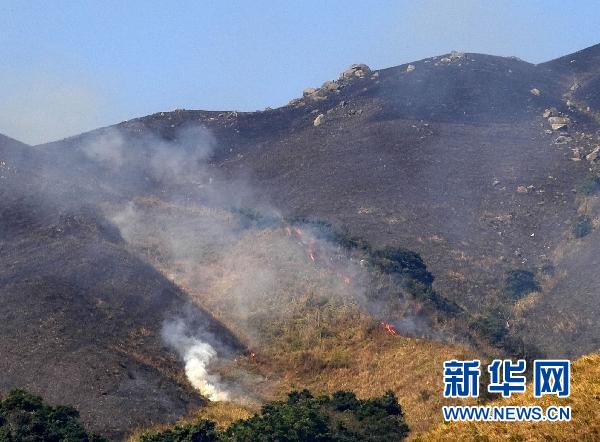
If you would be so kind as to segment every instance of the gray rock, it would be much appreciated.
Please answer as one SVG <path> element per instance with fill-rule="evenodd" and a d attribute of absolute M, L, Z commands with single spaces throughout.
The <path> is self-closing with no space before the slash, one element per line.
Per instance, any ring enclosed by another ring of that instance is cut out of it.
<path fill-rule="evenodd" d="M 303 90 L 303 95 L 304 97 L 308 97 L 314 95 L 317 91 L 317 89 L 316 88 L 308 87 Z"/>
<path fill-rule="evenodd" d="M 572 138 L 568 136 L 563 135 L 559 135 L 554 141 L 554 145 L 555 144 L 559 145 L 566 144 L 572 141 Z"/>
<path fill-rule="evenodd" d="M 347 69 L 341 73 L 339 79 L 342 80 L 348 80 L 356 77 L 359 78 L 363 78 L 367 75 L 371 74 L 371 69 L 365 64 L 353 64 Z"/>
<path fill-rule="evenodd" d="M 586 159 L 591 162 L 594 162 L 600 158 L 600 147 L 596 147 L 592 152 L 587 155 L 586 154 Z"/>
<path fill-rule="evenodd" d="M 553 116 L 548 118 L 548 122 L 554 131 L 559 130 L 565 128 L 569 127 L 568 126 L 571 122 L 570 118 L 563 116 Z"/>
<path fill-rule="evenodd" d="M 313 122 L 313 125 L 316 127 L 320 126 L 324 121 L 325 119 L 325 115 L 323 114 L 319 114 L 315 119 Z"/>
<path fill-rule="evenodd" d="M 327 81 L 322 84 L 321 89 L 327 91 L 334 91 L 339 89 L 339 85 L 334 81 Z"/>

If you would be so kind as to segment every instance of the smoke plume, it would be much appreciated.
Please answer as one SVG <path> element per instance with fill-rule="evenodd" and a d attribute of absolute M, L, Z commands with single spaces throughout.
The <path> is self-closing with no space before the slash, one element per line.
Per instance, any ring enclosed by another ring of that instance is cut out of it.
<path fill-rule="evenodd" d="M 166 320 L 162 329 L 162 337 L 166 344 L 173 348 L 183 360 L 185 364 L 185 372 L 188 379 L 193 386 L 200 391 L 201 394 L 214 401 L 222 401 L 229 400 L 230 394 L 221 383 L 219 374 L 210 374 L 208 370 L 209 365 L 217 356 L 217 351 L 208 343 L 195 336 L 188 335 L 187 330 L 187 326 L 182 319 Z"/>
<path fill-rule="evenodd" d="M 292 350 L 314 346 L 331 331 L 373 316 L 394 324 L 400 332 L 421 335 L 428 333 L 429 324 L 416 316 L 398 284 L 375 277 L 359 252 L 348 250 L 319 231 L 319 223 L 295 222 L 285 219 L 254 192 L 247 181 L 223 176 L 210 160 L 217 148 L 217 142 L 210 132 L 198 125 L 183 126 L 170 131 L 167 137 L 149 136 L 148 131 L 133 124 L 116 129 L 104 129 L 88 135 L 75 146 L 82 164 L 66 165 L 72 171 L 84 167 L 89 175 L 102 174 L 106 193 L 101 195 L 95 186 L 89 190 L 130 247 L 173 282 L 186 291 L 194 305 L 209 311 L 241 340 L 248 348 Z M 163 341 L 181 357 L 190 383 L 211 400 L 236 399 L 244 394 L 242 386 L 223 383 L 217 373 L 229 356 L 227 351 L 222 352 L 218 334 L 208 337 L 201 327 L 192 326 L 186 317 L 167 317 L 162 332 Z M 91 199 L 82 191 L 80 198 Z"/>

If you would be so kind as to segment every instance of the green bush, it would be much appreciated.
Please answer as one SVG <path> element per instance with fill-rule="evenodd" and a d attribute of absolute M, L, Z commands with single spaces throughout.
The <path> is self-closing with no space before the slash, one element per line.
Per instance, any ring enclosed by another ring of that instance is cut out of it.
<path fill-rule="evenodd" d="M 357 441 L 378 442 L 403 440 L 408 434 L 408 427 L 404 420 L 404 415 L 395 395 L 390 391 L 380 397 L 364 400 L 357 399 L 353 392 L 339 391 L 330 396 L 314 396 L 307 390 L 290 392 L 286 401 L 277 401 L 264 405 L 260 413 L 250 418 L 234 422 L 225 431 L 215 431 L 214 423 L 204 420 L 192 425 L 181 425 L 165 431 L 142 436 L 142 442 L 203 442 L 222 441 L 251 442 L 255 441 L 282 442 L 293 441 L 348 442 Z"/>
<path fill-rule="evenodd" d="M 337 244 L 346 249 L 360 251 L 365 256 L 372 266 L 385 273 L 396 274 L 408 277 L 429 287 L 433 282 L 433 275 L 428 271 L 426 266 L 419 254 L 413 251 L 399 247 L 393 247 L 389 246 L 375 251 L 366 240 L 352 236 L 346 231 L 338 229 L 331 224 L 325 221 L 319 220 L 295 219 L 294 222 L 302 222 L 311 226 L 312 231 L 320 238 L 325 239 Z"/>
<path fill-rule="evenodd" d="M 178 425 L 171 429 L 158 433 L 149 433 L 145 434 L 140 437 L 140 442 L 215 442 L 219 441 L 218 433 L 215 429 L 215 423 L 208 420 L 201 420 L 195 424 L 183 425 Z"/>
<path fill-rule="evenodd" d="M 79 413 L 73 408 L 65 406 L 58 406 L 54 407 L 44 404 L 41 397 L 30 394 L 22 390 L 13 390 L 0 403 L 0 441 L 49 442 L 69 441 L 74 442 L 97 442 L 106 440 L 98 435 L 86 432 L 79 420 Z"/>
<path fill-rule="evenodd" d="M 600 176 L 593 174 L 589 174 L 579 186 L 579 191 L 585 195 L 592 195 L 600 190 Z"/>
<path fill-rule="evenodd" d="M 591 218 L 587 216 L 580 216 L 572 227 L 572 232 L 575 238 L 582 238 L 588 235 L 593 230 L 592 222 Z"/>
<path fill-rule="evenodd" d="M 535 276 L 532 272 L 525 270 L 512 270 L 507 272 L 504 284 L 503 291 L 505 295 L 512 299 L 519 299 L 528 293 L 540 290 L 539 283 L 536 281 Z"/>
<path fill-rule="evenodd" d="M 372 252 L 371 256 L 372 264 L 385 273 L 394 273 L 407 276 L 430 287 L 433 282 L 433 275 L 429 272 L 420 255 L 415 252 L 406 249 L 388 246 L 383 249 Z"/>

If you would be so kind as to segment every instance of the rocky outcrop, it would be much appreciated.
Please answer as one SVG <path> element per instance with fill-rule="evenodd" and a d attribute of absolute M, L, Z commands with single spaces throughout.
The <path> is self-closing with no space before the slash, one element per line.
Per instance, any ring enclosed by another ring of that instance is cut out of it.
<path fill-rule="evenodd" d="M 557 131 L 555 130 L 566 129 L 570 125 L 571 121 L 569 117 L 563 116 L 553 116 L 548 118 L 548 123 L 549 123 L 552 130 Z"/>
<path fill-rule="evenodd" d="M 319 114 L 315 119 L 313 122 L 313 125 L 316 127 L 320 126 L 324 121 L 325 119 L 325 115 L 323 114 Z"/>
<path fill-rule="evenodd" d="M 366 64 L 354 64 L 340 74 L 339 79 L 343 81 L 348 80 L 355 78 L 363 78 L 368 75 L 370 75 L 372 71 Z"/>
<path fill-rule="evenodd" d="M 303 97 L 309 97 L 313 95 L 317 92 L 317 90 L 316 88 L 308 87 L 303 90 Z"/>
<path fill-rule="evenodd" d="M 591 162 L 593 162 L 597 161 L 600 157 L 600 147 L 596 147 L 592 152 L 587 155 L 586 154 L 586 159 Z"/>

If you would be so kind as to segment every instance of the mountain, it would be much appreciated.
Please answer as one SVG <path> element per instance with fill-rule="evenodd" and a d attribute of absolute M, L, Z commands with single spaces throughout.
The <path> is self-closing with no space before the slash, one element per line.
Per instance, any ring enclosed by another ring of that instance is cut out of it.
<path fill-rule="evenodd" d="M 0 291 L 2 298 L 0 317 L 0 371 L 0 390 L 4 393 L 16 387 L 25 388 L 57 403 L 67 402 L 81 412 L 83 420 L 93 428 L 112 438 L 119 438 L 134 428 L 152 423 L 173 422 L 192 407 L 203 403 L 182 375 L 178 361 L 165 347 L 160 335 L 162 322 L 169 315 L 191 317 L 201 331 L 219 336 L 219 343 L 228 343 L 230 351 L 239 351 L 243 346 L 209 314 L 190 305 L 185 294 L 153 268 L 129 252 L 119 232 L 94 208 L 68 204 L 46 185 L 68 185 L 46 178 L 53 173 L 39 160 L 31 147 L 3 138 L 0 147 L 1 170 L 0 209 Z"/>
<path fill-rule="evenodd" d="M 575 267 L 563 275 L 560 270 L 564 249 L 595 244 L 595 233 L 581 242 L 567 240 L 574 225 L 585 210 L 594 219 L 593 199 L 577 191 L 588 179 L 591 163 L 583 159 L 598 145 L 594 80 L 598 80 L 598 45 L 551 62 L 535 65 L 517 59 L 475 54 L 453 53 L 375 72 L 357 65 L 336 82 L 328 82 L 281 108 L 252 113 L 188 111 L 165 112 L 122 123 L 115 128 L 133 137 L 153 136 L 173 140 L 179 128 L 194 123 L 207 127 L 215 137 L 216 147 L 209 166 L 228 178 L 246 177 L 257 195 L 273 204 L 287 216 L 317 218 L 337 224 L 377 246 L 400 245 L 420 253 L 435 277 L 434 288 L 476 315 L 492 315 L 488 307 L 503 299 L 503 288 L 507 272 L 522 270 L 534 273 L 542 285 L 546 301 L 516 312 L 501 313 L 511 332 L 527 335 L 529 342 L 549 355 L 577 355 L 596 349 L 598 298 L 591 295 L 598 285 L 569 289 L 582 280 Z M 57 156 L 71 156 L 84 138 L 77 137 L 42 147 Z M 560 312 L 575 326 L 541 332 L 528 330 Z M 552 131 L 548 118 L 563 118 L 568 118 L 569 126 Z M 574 92 L 570 90 L 575 77 L 583 84 Z M 324 114 L 318 128 L 313 124 L 318 114 Z M 123 180 L 126 175 L 117 173 L 110 179 Z M 542 116 L 547 108 L 555 116 Z M 576 98 L 586 105 L 575 105 Z"/>
<path fill-rule="evenodd" d="M 430 387 L 415 391 L 415 382 L 436 383 L 435 365 L 395 377 L 385 373 L 411 364 L 416 351 L 424 365 L 446 351 L 454 358 L 462 354 L 572 357 L 597 350 L 600 279 L 597 275 L 599 170 L 598 163 L 600 45 L 537 66 L 515 58 L 455 52 L 377 71 L 355 64 L 334 81 L 329 81 L 280 108 L 255 112 L 174 110 L 140 118 L 33 148 L 1 137 L 0 280 L 4 306 L 0 328 L 3 376 L 0 390 L 23 386 L 54 401 L 77 406 L 92 429 L 117 438 L 133 427 L 174 420 L 202 401 L 184 377 L 188 357 L 164 339 L 165 321 L 183 316 L 191 324 L 185 340 L 200 335 L 224 357 L 220 373 L 226 386 L 235 383 L 254 400 L 282 393 L 283 387 L 346 388 L 347 379 L 378 379 L 378 389 L 392 388 L 409 398 L 408 422 L 420 431 L 431 425 L 438 402 L 428 401 Z M 319 237 L 323 225 L 335 235 Z M 358 370 L 349 360 L 365 361 Z"/>

